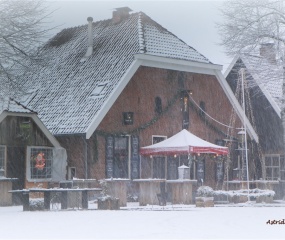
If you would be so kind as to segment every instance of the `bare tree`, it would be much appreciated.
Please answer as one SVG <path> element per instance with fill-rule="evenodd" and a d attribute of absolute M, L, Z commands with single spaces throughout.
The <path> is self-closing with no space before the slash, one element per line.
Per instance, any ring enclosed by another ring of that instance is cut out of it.
<path fill-rule="evenodd" d="M 47 17 L 50 13 L 46 3 L 44 0 L 0 0 L 0 79 L 1 89 L 0 93 L 2 98 L 13 95 L 14 92 L 20 89 L 17 79 L 27 71 L 32 62 L 39 62 L 38 52 L 38 48 L 46 36 L 47 30 L 45 27 Z"/>
<path fill-rule="evenodd" d="M 285 70 L 284 52 L 285 48 L 285 8 L 283 0 L 230 0 L 225 2 L 221 10 L 224 22 L 218 24 L 218 29 L 222 39 L 221 45 L 225 47 L 226 53 L 230 56 L 241 55 L 250 56 L 255 55 L 261 44 L 273 43 L 275 46 L 276 62 L 273 64 L 279 68 L 279 81 L 281 76 L 282 91 L 281 108 L 281 118 L 284 131 L 285 129 L 285 81 L 282 66 Z M 265 69 L 264 76 L 266 79 L 266 73 L 270 68 L 272 73 L 278 68 L 273 69 L 272 65 L 265 66 L 263 61 L 255 71 L 261 71 Z M 274 81 L 271 75 L 268 81 Z M 285 142 L 285 130 L 284 132 L 284 144 Z"/>
<path fill-rule="evenodd" d="M 221 11 L 224 21 L 225 22 L 219 24 L 219 29 L 222 39 L 222 44 L 226 49 L 227 54 L 231 56 L 242 53 L 252 53 L 262 43 L 267 43 L 270 41 L 278 42 L 279 51 L 284 46 L 285 40 L 285 9 L 282 0 L 231 0 L 225 2 Z"/>

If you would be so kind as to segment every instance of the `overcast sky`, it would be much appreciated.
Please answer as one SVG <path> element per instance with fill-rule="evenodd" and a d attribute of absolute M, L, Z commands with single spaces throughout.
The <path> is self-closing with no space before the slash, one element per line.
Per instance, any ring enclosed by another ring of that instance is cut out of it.
<path fill-rule="evenodd" d="M 223 73 L 231 60 L 224 53 L 224 49 L 218 45 L 220 38 L 216 28 L 216 22 L 222 21 L 219 10 L 222 5 L 223 1 L 205 1 L 201 0 L 197 1 L 190 0 L 178 1 L 157 0 L 152 1 L 146 0 L 131 0 L 123 1 L 117 0 L 113 1 L 107 0 L 102 1 L 94 0 L 77 1 L 65 0 L 52 0 L 51 5 L 52 9 L 57 9 L 52 15 L 50 20 L 53 25 L 61 25 L 54 33 L 60 31 L 60 29 L 87 24 L 87 17 L 91 16 L 96 21 L 112 18 L 112 13 L 115 8 L 127 6 L 135 12 L 142 11 L 165 28 L 174 34 L 179 38 L 198 51 L 215 64 L 219 64 L 224 66 Z"/>

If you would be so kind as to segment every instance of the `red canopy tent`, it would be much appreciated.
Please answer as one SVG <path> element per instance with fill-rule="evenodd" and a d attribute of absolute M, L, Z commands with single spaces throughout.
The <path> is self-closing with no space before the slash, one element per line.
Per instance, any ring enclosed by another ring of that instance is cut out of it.
<path fill-rule="evenodd" d="M 140 154 L 145 156 L 154 155 L 168 155 L 181 154 L 179 155 L 185 154 L 198 153 L 196 154 L 203 153 L 209 153 L 223 155 L 228 155 L 228 148 L 213 144 L 206 141 L 192 134 L 188 130 L 183 129 L 183 130 L 169 138 L 161 142 L 148 146 L 140 148 Z"/>

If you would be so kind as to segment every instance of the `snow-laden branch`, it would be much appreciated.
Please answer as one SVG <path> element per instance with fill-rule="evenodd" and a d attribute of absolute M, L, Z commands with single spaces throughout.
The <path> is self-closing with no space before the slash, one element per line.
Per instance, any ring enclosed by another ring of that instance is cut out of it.
<path fill-rule="evenodd" d="M 30 70 L 30 66 L 33 64 L 41 64 L 42 60 L 38 55 L 39 49 L 46 37 L 50 29 L 46 28 L 46 19 L 50 16 L 51 12 L 45 0 L 0 0 L 0 80 L 1 88 L 0 95 L 3 94 L 13 96 L 20 88 L 18 85 L 18 80 L 26 71 Z"/>

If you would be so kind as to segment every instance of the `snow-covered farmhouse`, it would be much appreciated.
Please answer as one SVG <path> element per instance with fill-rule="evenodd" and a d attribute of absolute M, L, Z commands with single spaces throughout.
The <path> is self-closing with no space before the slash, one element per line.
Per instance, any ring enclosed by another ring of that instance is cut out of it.
<path fill-rule="evenodd" d="M 259 52 L 251 55 L 240 55 L 235 57 L 225 73 L 225 77 L 237 99 L 241 102 L 241 79 L 244 78 L 244 94 L 245 98 L 246 114 L 258 134 L 259 142 L 255 147 L 249 150 L 254 153 L 251 159 L 253 163 L 250 179 L 260 179 L 265 182 L 268 186 L 276 191 L 278 197 L 283 197 L 285 193 L 284 189 L 285 173 L 284 150 L 283 131 L 281 119 L 282 81 L 283 83 L 283 67 L 280 63 L 275 53 L 276 51 L 273 43 L 267 43 L 260 46 Z M 241 164 L 236 161 L 233 166 L 238 169 Z"/>
<path fill-rule="evenodd" d="M 178 166 L 189 165 L 188 156 L 176 156 L 176 154 L 166 156 L 140 157 L 139 148 L 164 140 L 185 129 L 208 142 L 224 146 L 231 132 L 232 138 L 237 138 L 238 129 L 229 130 L 231 112 L 235 112 L 238 116 L 233 126 L 241 128 L 242 109 L 221 72 L 222 67 L 211 62 L 204 56 L 181 40 L 142 12 L 131 14 L 129 7 L 115 9 L 111 19 L 94 22 L 90 16 L 86 25 L 64 29 L 47 42 L 41 51 L 46 60 L 45 66 L 36 68 L 22 80 L 23 90 L 30 95 L 25 97 L 25 106 L 38 113 L 38 117 L 67 153 L 66 179 L 78 178 L 91 179 L 118 178 L 134 179 L 143 178 L 155 178 L 178 179 Z M 215 187 L 224 181 L 224 159 L 216 154 L 196 154 L 190 168 L 190 177 L 205 185 Z M 249 138 L 258 142 L 257 136 L 250 122 L 246 119 Z M 44 182 L 49 182 L 51 177 L 42 176 L 34 176 Z M 25 176 L 26 182 L 34 183 L 33 176 Z M 26 167 L 31 166 L 31 160 L 27 158 Z M 50 147 L 44 141 L 42 147 Z M 236 154 L 234 148 L 230 155 Z"/>

